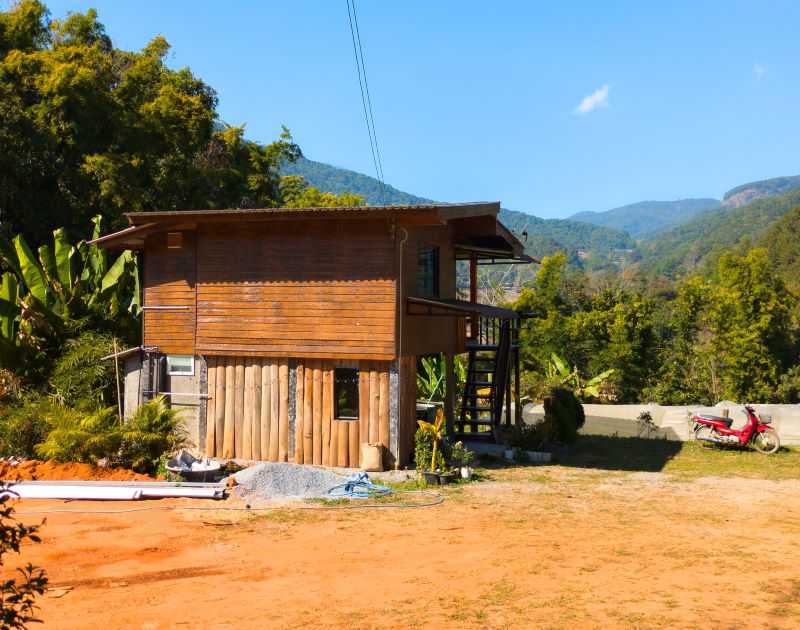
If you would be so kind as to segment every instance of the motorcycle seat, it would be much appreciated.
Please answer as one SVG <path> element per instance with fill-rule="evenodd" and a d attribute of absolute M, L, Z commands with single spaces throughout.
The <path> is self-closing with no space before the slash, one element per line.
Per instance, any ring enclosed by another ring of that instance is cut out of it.
<path fill-rule="evenodd" d="M 730 418 L 729 418 L 707 414 L 697 414 L 697 417 L 703 419 L 710 421 L 716 422 L 720 422 L 725 424 L 729 429 L 734 421 Z"/>

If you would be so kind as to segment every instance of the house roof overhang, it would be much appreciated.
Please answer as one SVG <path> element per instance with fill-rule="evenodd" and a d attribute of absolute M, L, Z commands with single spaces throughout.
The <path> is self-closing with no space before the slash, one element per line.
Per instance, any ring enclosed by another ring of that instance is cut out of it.
<path fill-rule="evenodd" d="M 407 299 L 407 314 L 415 315 L 463 316 L 476 315 L 488 318 L 503 319 L 519 319 L 519 313 L 515 310 L 461 300 L 453 299 L 427 298 L 410 296 Z"/>

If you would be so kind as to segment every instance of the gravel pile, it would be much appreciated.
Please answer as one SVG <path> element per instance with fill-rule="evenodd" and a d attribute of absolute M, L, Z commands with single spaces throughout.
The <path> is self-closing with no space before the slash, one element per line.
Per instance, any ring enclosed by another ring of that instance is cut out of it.
<path fill-rule="evenodd" d="M 264 462 L 238 472 L 233 475 L 237 483 L 237 492 L 243 497 L 255 502 L 282 499 L 300 499 L 324 497 L 329 489 L 344 482 L 345 478 L 324 469 L 289 463 L 268 463 Z"/>

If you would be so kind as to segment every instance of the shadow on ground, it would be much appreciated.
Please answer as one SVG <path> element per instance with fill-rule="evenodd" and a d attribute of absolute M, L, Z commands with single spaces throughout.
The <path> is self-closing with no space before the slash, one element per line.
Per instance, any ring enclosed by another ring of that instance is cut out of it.
<path fill-rule="evenodd" d="M 560 458 L 559 465 L 578 468 L 594 468 L 610 470 L 655 472 L 659 472 L 675 457 L 680 453 L 684 446 L 683 442 L 660 439 L 647 439 L 635 437 L 619 437 L 592 435 L 581 435 L 575 443 L 569 447 L 565 457 Z"/>

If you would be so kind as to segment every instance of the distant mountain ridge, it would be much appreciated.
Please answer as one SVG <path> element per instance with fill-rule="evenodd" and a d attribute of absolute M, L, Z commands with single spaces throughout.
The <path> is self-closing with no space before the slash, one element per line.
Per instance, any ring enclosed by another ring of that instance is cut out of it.
<path fill-rule="evenodd" d="M 720 201 L 712 198 L 701 198 L 672 201 L 644 201 L 627 205 L 602 212 L 585 211 L 569 216 L 570 220 L 581 221 L 626 232 L 636 239 L 645 239 L 685 222 L 700 214 L 720 208 Z"/>
<path fill-rule="evenodd" d="M 800 188 L 800 176 L 785 176 L 765 180 L 761 180 L 748 183 L 735 187 L 725 193 L 721 205 L 724 207 L 739 207 L 749 203 L 754 200 L 763 197 L 780 195 Z"/>

